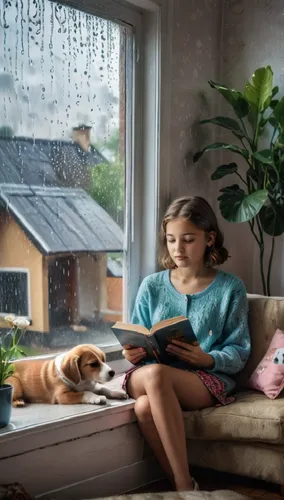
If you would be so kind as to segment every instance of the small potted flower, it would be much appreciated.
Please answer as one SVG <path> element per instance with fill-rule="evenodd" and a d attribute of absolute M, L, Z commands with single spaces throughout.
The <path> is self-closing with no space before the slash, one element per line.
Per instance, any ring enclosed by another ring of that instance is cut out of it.
<path fill-rule="evenodd" d="M 12 386 L 8 384 L 5 384 L 6 379 L 14 373 L 13 361 L 18 358 L 25 355 L 24 351 L 18 346 L 23 333 L 31 323 L 26 318 L 10 315 L 5 317 L 5 321 L 9 324 L 10 330 L 2 336 L 0 334 L 0 427 L 7 426 L 10 422 L 12 406 Z"/>

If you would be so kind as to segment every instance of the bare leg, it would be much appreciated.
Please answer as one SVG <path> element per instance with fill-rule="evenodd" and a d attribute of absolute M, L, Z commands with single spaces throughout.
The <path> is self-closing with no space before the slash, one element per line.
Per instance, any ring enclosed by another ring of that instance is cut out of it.
<path fill-rule="evenodd" d="M 173 484 L 174 484 L 174 480 L 172 470 L 169 462 L 156 427 L 153 420 L 149 399 L 147 395 L 144 395 L 139 397 L 136 401 L 135 406 L 135 413 L 142 433 L 145 439 L 151 448 L 155 456 L 160 464 L 162 468 Z"/>
<path fill-rule="evenodd" d="M 214 398 L 196 374 L 167 366 L 154 364 L 143 367 L 132 373 L 128 383 L 128 393 L 137 400 L 147 394 L 154 424 L 159 437 L 160 445 L 154 445 L 153 439 L 154 435 L 153 427 L 150 431 L 149 423 L 146 430 L 145 420 L 140 429 L 146 431 L 146 438 L 164 469 L 167 468 L 167 460 L 170 466 L 177 490 L 191 490 L 193 486 L 189 472 L 186 447 L 186 442 L 182 410 L 200 409 L 214 405 Z M 165 455 L 161 453 L 164 448 Z"/>

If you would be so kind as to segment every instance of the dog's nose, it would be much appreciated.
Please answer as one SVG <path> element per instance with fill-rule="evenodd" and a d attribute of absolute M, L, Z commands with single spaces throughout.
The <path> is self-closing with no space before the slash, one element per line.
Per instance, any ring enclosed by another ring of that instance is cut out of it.
<path fill-rule="evenodd" d="M 109 376 L 113 378 L 115 374 L 115 371 L 114 370 L 110 370 L 109 372 Z"/>

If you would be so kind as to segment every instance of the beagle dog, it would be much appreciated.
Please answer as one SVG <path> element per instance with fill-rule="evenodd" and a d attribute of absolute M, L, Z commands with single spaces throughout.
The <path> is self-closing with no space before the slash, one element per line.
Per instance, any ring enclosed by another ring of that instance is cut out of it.
<path fill-rule="evenodd" d="M 43 359 L 27 360 L 19 360 L 14 363 L 15 371 L 5 382 L 13 386 L 13 406 L 24 406 L 26 402 L 32 403 L 67 404 L 88 404 L 101 405 L 106 404 L 107 398 L 116 399 L 127 399 L 127 395 L 124 391 L 112 390 L 102 384 L 113 379 L 115 372 L 105 363 L 106 357 L 103 351 L 91 344 L 83 344 L 75 347 L 66 353 L 59 354 L 55 359 L 47 360 Z"/>

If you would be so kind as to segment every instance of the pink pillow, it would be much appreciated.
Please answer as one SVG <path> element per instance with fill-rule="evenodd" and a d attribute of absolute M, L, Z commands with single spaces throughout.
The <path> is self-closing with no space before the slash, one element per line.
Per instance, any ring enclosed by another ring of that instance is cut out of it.
<path fill-rule="evenodd" d="M 249 387 L 256 390 L 261 391 L 270 399 L 275 399 L 280 393 L 284 387 L 284 331 L 277 329 L 266 353 L 261 362 L 260 362 L 251 376 L 248 382 Z"/>

